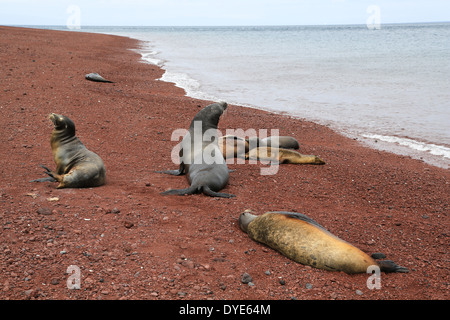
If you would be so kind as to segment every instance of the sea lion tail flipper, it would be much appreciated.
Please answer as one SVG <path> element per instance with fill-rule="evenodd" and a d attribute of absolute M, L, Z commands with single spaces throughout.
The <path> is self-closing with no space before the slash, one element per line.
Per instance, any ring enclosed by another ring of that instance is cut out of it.
<path fill-rule="evenodd" d="M 171 189 L 161 193 L 163 195 L 185 195 L 194 194 L 199 192 L 199 188 L 196 186 L 191 186 L 191 187 L 184 189 Z"/>
<path fill-rule="evenodd" d="M 236 196 L 232 194 L 222 193 L 216 192 L 212 190 L 207 186 L 203 186 L 203 188 L 202 189 L 204 194 L 207 195 L 214 197 L 231 198 Z"/>
<path fill-rule="evenodd" d="M 384 260 L 382 261 L 377 261 L 378 266 L 379 266 L 381 271 L 388 273 L 393 272 L 404 273 L 408 273 L 409 271 L 410 270 L 406 268 L 398 265 L 394 262 L 390 260 Z"/>

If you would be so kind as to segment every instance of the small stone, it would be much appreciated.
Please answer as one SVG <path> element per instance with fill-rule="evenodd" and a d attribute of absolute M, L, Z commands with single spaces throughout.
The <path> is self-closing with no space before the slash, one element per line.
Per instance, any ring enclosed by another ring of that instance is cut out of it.
<path fill-rule="evenodd" d="M 32 289 L 28 289 L 30 290 L 27 290 L 24 292 L 27 297 L 30 298 L 33 294 L 34 290 Z"/>
<path fill-rule="evenodd" d="M 212 267 L 208 264 L 201 264 L 201 265 L 205 270 L 209 271 L 211 268 Z"/>
<path fill-rule="evenodd" d="M 126 228 L 130 228 L 134 226 L 134 223 L 133 223 L 129 221 L 125 221 L 124 224 L 124 225 Z"/>
<path fill-rule="evenodd" d="M 265 272 L 266 275 L 270 275 L 272 273 L 268 270 L 266 271 Z"/>
<path fill-rule="evenodd" d="M 55 278 L 51 280 L 51 284 L 54 285 L 55 285 L 59 284 L 59 280 Z"/>
<path fill-rule="evenodd" d="M 364 293 L 362 291 L 358 290 L 357 290 L 354 292 L 358 295 L 362 295 Z"/>
<path fill-rule="evenodd" d="M 38 209 L 37 208 L 37 213 L 39 214 L 46 215 L 50 215 L 52 214 L 52 210 L 46 207 L 42 207 Z"/>
<path fill-rule="evenodd" d="M 190 269 L 193 269 L 194 267 L 194 262 L 191 260 L 184 260 L 181 262 L 181 266 L 182 265 Z"/>
<path fill-rule="evenodd" d="M 280 279 L 279 282 L 281 285 L 285 285 L 286 282 L 284 281 L 286 280 Z"/>
<path fill-rule="evenodd" d="M 242 274 L 241 282 L 245 284 L 247 284 L 251 282 L 252 282 L 253 279 L 252 278 L 249 274 L 245 272 L 245 273 Z"/>
<path fill-rule="evenodd" d="M 312 287 L 312 284 L 308 283 L 307 282 L 305 286 L 307 290 L 308 289 L 312 289 L 313 285 Z"/>

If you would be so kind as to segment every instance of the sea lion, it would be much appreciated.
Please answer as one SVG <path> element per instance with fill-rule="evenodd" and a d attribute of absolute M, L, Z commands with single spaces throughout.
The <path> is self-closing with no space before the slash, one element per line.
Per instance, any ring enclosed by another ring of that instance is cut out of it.
<path fill-rule="evenodd" d="M 278 211 L 268 212 L 260 216 L 252 215 L 248 209 L 239 216 L 239 225 L 241 229 L 248 234 L 251 239 L 264 244 L 281 253 L 285 256 L 299 263 L 321 269 L 332 271 L 342 271 L 349 274 L 360 273 L 366 273 L 369 266 L 380 266 L 380 271 L 387 272 L 408 272 L 408 269 L 400 266 L 389 260 L 377 261 L 356 247 L 332 234 L 312 219 L 300 213 Z"/>
<path fill-rule="evenodd" d="M 256 148 L 260 146 L 262 146 L 260 138 L 256 136 L 252 136 L 245 139 L 249 146 L 249 148 L 250 150 Z"/>
<path fill-rule="evenodd" d="M 219 137 L 218 145 L 225 159 L 236 158 L 240 158 L 244 159 L 246 154 L 249 150 L 249 145 L 246 139 L 231 135 L 227 135 L 225 136 Z"/>
<path fill-rule="evenodd" d="M 73 121 L 65 116 L 51 113 L 48 118 L 53 122 L 54 128 L 51 135 L 50 142 L 55 163 L 56 163 L 56 171 L 52 171 L 46 167 L 42 166 L 50 177 L 33 180 L 33 182 L 52 181 L 60 182 L 57 188 L 71 188 L 94 187 L 99 186 L 104 184 L 106 179 L 106 170 L 102 159 L 95 153 L 87 149 L 79 139 L 75 136 L 75 125 Z"/>
<path fill-rule="evenodd" d="M 260 140 L 259 146 L 264 146 L 269 147 L 273 146 L 281 148 L 290 149 L 299 149 L 300 147 L 299 142 L 294 137 L 288 136 L 270 136 Z"/>
<path fill-rule="evenodd" d="M 190 187 L 186 189 L 174 189 L 163 192 L 164 195 L 170 194 L 181 195 L 200 193 L 215 197 L 231 198 L 236 195 L 218 192 L 228 184 L 229 176 L 229 171 L 225 160 L 219 148 L 218 143 L 217 127 L 220 117 L 227 107 L 227 103 L 223 102 L 219 102 L 207 106 L 198 112 L 191 122 L 189 130 L 181 142 L 180 157 L 180 166 L 178 170 L 168 170 L 159 172 L 175 175 L 182 175 L 186 173 Z M 211 139 L 205 142 L 205 135 L 209 135 Z"/>
<path fill-rule="evenodd" d="M 90 74 L 86 74 L 85 77 L 88 80 L 98 82 L 113 83 L 113 81 L 108 80 L 104 78 L 100 75 L 97 73 L 88 73 Z"/>
<path fill-rule="evenodd" d="M 324 164 L 326 163 L 317 156 L 313 155 L 304 155 L 294 150 L 282 148 L 266 147 L 259 147 L 250 150 L 245 156 L 246 159 L 255 160 L 268 160 L 280 163 L 281 164 Z"/>

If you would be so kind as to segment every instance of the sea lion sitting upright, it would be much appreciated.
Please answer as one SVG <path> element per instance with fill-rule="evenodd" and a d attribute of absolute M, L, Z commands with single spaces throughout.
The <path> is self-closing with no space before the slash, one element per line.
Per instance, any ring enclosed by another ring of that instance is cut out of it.
<path fill-rule="evenodd" d="M 54 123 L 54 128 L 52 132 L 50 142 L 55 163 L 56 163 L 56 171 L 52 171 L 46 167 L 42 166 L 50 177 L 33 180 L 33 182 L 52 181 L 60 182 L 57 188 L 71 188 L 94 187 L 99 186 L 104 184 L 106 179 L 106 170 L 102 159 L 95 153 L 87 149 L 79 139 L 75 136 L 75 125 L 73 121 L 65 116 L 52 113 L 48 117 Z"/>
<path fill-rule="evenodd" d="M 280 164 L 324 164 L 326 163 L 317 156 L 313 155 L 304 155 L 294 150 L 282 148 L 266 147 L 259 147 L 250 150 L 245 157 L 246 159 L 255 160 L 268 160 L 276 162 Z"/>
<path fill-rule="evenodd" d="M 219 138 L 218 145 L 225 159 L 240 158 L 244 159 L 246 154 L 249 150 L 249 144 L 246 139 L 231 135 L 226 135 Z"/>
<path fill-rule="evenodd" d="M 228 184 L 229 176 L 229 171 L 224 158 L 218 146 L 218 141 L 217 128 L 220 117 L 227 107 L 227 103 L 221 102 L 209 105 L 198 112 L 191 122 L 189 130 L 181 142 L 180 157 L 180 166 L 178 170 L 168 170 L 159 172 L 175 175 L 181 175 L 186 174 L 190 185 L 188 189 L 174 189 L 163 192 L 162 194 L 171 194 L 182 195 L 193 194 L 202 192 L 207 195 L 215 197 L 222 197 L 227 198 L 234 197 L 234 195 L 218 192 Z M 204 139 L 209 134 L 210 140 Z"/>
<path fill-rule="evenodd" d="M 97 73 L 88 73 L 90 74 L 86 74 L 85 77 L 88 80 L 98 82 L 113 83 L 113 81 L 108 80 L 104 78 L 100 75 Z"/>
<path fill-rule="evenodd" d="M 332 234 L 312 219 L 304 215 L 299 213 L 276 211 L 272 212 L 268 212 L 260 216 L 252 215 L 250 211 L 246 211 L 239 216 L 239 225 L 241 229 L 248 234 L 251 239 L 264 244 L 278 251 L 287 257 L 299 263 L 321 269 L 332 271 L 342 271 L 349 274 L 358 273 L 366 273 L 369 266 L 378 266 L 382 272 L 408 272 L 408 269 L 397 265 L 393 262 L 389 260 L 381 261 L 376 261 L 371 257 L 354 246 Z"/>

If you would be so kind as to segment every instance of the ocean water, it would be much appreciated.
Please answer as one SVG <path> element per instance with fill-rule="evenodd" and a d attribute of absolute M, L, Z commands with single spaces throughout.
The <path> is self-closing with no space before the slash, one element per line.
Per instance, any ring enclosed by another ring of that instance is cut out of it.
<path fill-rule="evenodd" d="M 282 113 L 328 125 L 337 131 L 366 143 L 372 147 L 410 156 L 444 168 L 449 168 L 450 162 L 450 23 L 435 23 L 431 24 L 404 24 L 382 25 L 380 29 L 370 30 L 364 25 L 336 26 L 276 26 L 234 27 L 121 27 L 83 28 L 83 31 L 107 33 L 131 37 L 142 41 L 141 53 L 144 60 L 162 67 L 166 71 L 161 80 L 171 82 L 185 89 L 187 96 L 211 100 L 221 100 L 231 103 Z"/>

